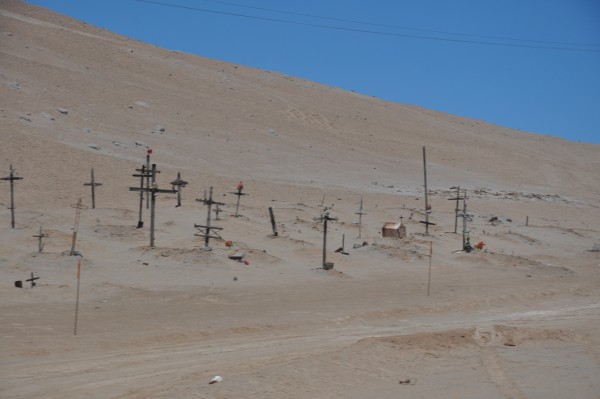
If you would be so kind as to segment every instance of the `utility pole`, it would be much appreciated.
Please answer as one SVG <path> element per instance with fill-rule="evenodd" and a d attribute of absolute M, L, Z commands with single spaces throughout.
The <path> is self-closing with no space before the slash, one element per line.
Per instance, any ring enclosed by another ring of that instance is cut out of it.
<path fill-rule="evenodd" d="M 14 208 L 15 210 L 14 201 L 14 181 L 17 180 L 21 180 L 24 178 L 22 177 L 18 177 L 14 176 L 14 172 L 15 172 L 13 167 L 11 163 L 10 168 L 10 173 L 8 177 L 0 178 L 0 180 L 10 181 L 10 197 L 11 203 L 10 207 L 11 213 L 11 227 L 13 228 L 15 227 L 15 223 Z"/>
<path fill-rule="evenodd" d="M 155 216 L 155 212 L 156 196 L 157 193 L 168 193 L 175 194 L 176 192 L 175 190 L 171 190 L 159 189 L 156 183 L 155 184 L 157 170 L 156 169 L 156 164 L 152 164 L 152 168 L 151 177 L 152 181 L 151 186 L 142 188 L 134 187 L 129 187 L 130 191 L 143 191 L 148 193 L 151 199 L 150 218 L 150 247 L 154 247 Z"/>
<path fill-rule="evenodd" d="M 71 206 L 76 209 L 76 213 L 73 232 L 71 249 L 70 252 L 70 256 L 74 256 L 76 251 L 75 250 L 77 236 L 78 232 L 78 228 L 80 219 L 81 211 L 87 209 L 88 209 L 88 207 L 82 204 L 82 200 L 83 199 L 79 198 L 78 203 Z"/>
<path fill-rule="evenodd" d="M 208 208 L 206 221 L 206 225 L 202 225 L 194 224 L 194 227 L 200 231 L 194 234 L 196 236 L 204 237 L 204 250 L 210 251 L 209 242 L 210 237 L 211 238 L 219 239 L 223 238 L 216 232 L 223 229 L 221 227 L 211 226 L 211 209 L 213 204 L 220 205 L 224 205 L 224 203 L 213 201 L 212 197 L 213 191 L 213 187 L 210 187 L 209 196 L 207 200 L 205 195 L 205 198 L 201 200 L 196 198 L 196 201 L 201 202 L 209 207 Z"/>
<path fill-rule="evenodd" d="M 178 178 L 170 183 L 172 184 L 174 190 L 176 186 L 177 188 L 177 203 L 176 207 L 180 207 L 181 205 L 181 191 L 183 187 L 187 186 L 188 182 L 181 179 L 181 175 L 179 171 L 176 177 Z"/>
<path fill-rule="evenodd" d="M 94 170 L 92 167 L 91 172 L 91 182 L 89 183 L 84 183 L 84 186 L 91 186 L 92 204 L 92 209 L 95 209 L 95 188 L 96 186 L 100 186 L 103 184 L 101 183 L 96 183 L 94 177 Z"/>

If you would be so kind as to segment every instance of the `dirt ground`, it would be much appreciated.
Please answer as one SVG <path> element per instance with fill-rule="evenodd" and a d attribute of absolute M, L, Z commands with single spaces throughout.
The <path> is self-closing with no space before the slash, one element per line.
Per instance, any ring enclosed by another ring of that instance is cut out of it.
<path fill-rule="evenodd" d="M 507 129 L 482 122 L 371 98 L 287 76 L 161 49 L 16 1 L 0 1 L 0 115 L 1 119 L 0 178 L 15 173 L 13 229 L 9 181 L 0 181 L 0 396 L 4 398 L 436 398 L 600 398 L 600 147 Z M 159 189 L 168 190 L 179 171 L 186 182 L 179 207 L 176 193 L 156 193 L 154 247 L 150 247 L 150 211 L 142 201 L 143 227 L 139 227 L 139 179 L 132 176 L 145 162 L 148 147 L 160 172 L 155 179 Z M 455 226 L 455 184 L 468 189 L 466 229 L 472 242 L 484 241 L 483 250 L 462 251 L 462 217 Z M 422 146 L 427 148 L 431 226 L 425 234 Z M 211 225 L 220 228 L 205 247 L 202 226 L 206 225 L 210 187 L 221 212 L 211 212 Z M 402 221 L 408 235 L 401 239 L 381 237 L 383 223 Z M 323 270 L 323 213 L 329 208 L 326 261 L 335 264 L 332 270 Z M 90 173 L 95 169 L 95 209 L 91 204 Z M 83 203 L 74 246 L 76 207 L 80 197 Z M 278 236 L 273 236 L 268 207 L 272 207 Z M 237 211 L 236 183 L 245 182 Z M 40 227 L 44 235 L 42 252 L 38 249 Z"/>

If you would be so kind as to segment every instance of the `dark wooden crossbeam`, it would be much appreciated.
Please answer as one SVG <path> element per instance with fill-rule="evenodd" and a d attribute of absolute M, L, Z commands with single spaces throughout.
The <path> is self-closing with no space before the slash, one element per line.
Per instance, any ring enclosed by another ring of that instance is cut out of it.
<path fill-rule="evenodd" d="M 40 277 L 34 277 L 34 273 L 32 271 L 31 273 L 31 277 L 28 279 L 24 281 L 29 282 L 30 282 L 32 288 L 37 285 L 36 280 L 40 279 Z"/>

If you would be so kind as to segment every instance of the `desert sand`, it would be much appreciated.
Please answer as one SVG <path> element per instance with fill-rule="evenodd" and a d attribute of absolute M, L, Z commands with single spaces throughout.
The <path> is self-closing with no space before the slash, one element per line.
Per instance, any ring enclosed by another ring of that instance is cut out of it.
<path fill-rule="evenodd" d="M 0 397 L 5 398 L 481 398 L 600 398 L 600 146 L 506 128 L 480 121 L 362 95 L 283 74 L 161 49 L 16 0 L 1 0 L 0 5 L 0 177 L 9 177 L 11 164 L 14 170 L 14 210 L 15 228 L 11 226 L 10 182 L 0 180 Z M 169 191 L 179 171 L 186 182 L 179 207 L 175 193 L 156 194 L 154 246 L 150 246 L 150 210 L 142 206 L 143 227 L 137 228 L 139 213 L 139 179 L 132 176 L 144 165 L 149 147 L 158 170 L 156 187 Z M 473 243 L 484 241 L 484 249 L 462 252 L 462 218 L 455 232 L 455 185 L 469 190 L 467 229 Z M 222 238 L 210 238 L 208 251 L 195 225 L 206 225 L 208 206 L 202 201 L 212 186 L 214 201 L 224 203 L 210 221 Z M 426 148 L 431 227 L 426 235 L 422 148 Z M 336 220 L 329 220 L 326 257 L 334 269 L 322 269 L 323 223 L 319 220 L 326 207 Z M 403 221 L 408 236 L 402 239 L 382 237 L 383 223 Z M 92 209 L 90 175 L 92 167 L 98 184 Z M 74 247 L 73 240 L 78 199 L 83 203 Z M 236 218 L 236 185 L 242 180 L 244 188 Z M 274 236 L 267 208 L 273 208 L 278 235 Z M 229 258 L 243 253 L 246 263 Z M 40 227 L 45 236 L 38 251 Z"/>

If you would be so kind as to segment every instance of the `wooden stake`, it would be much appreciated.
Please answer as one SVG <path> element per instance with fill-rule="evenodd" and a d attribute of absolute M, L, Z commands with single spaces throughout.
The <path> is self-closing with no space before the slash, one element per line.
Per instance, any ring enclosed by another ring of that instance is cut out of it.
<path fill-rule="evenodd" d="M 238 211 L 239 209 L 240 199 L 242 195 L 247 195 L 247 194 L 242 192 L 244 186 L 242 181 L 240 181 L 237 185 L 236 187 L 238 191 L 232 194 L 238 195 L 236 207 L 235 217 L 237 217 L 239 216 Z"/>
<path fill-rule="evenodd" d="M 361 195 L 361 199 L 359 208 L 359 212 L 355 213 L 355 214 L 359 215 L 359 220 L 358 224 L 359 228 L 359 233 L 358 238 L 361 238 L 362 219 L 362 216 L 366 213 L 363 213 L 363 198 Z"/>
<path fill-rule="evenodd" d="M 187 186 L 188 182 L 185 181 L 181 179 L 181 175 L 179 171 L 176 177 L 178 178 L 170 183 L 173 187 L 173 188 L 177 187 L 177 203 L 176 207 L 180 207 L 181 205 L 181 191 L 183 187 Z"/>
<path fill-rule="evenodd" d="M 274 237 L 278 236 L 274 214 L 273 209 L 272 207 L 268 207 L 269 211 L 271 223 L 273 234 Z"/>
<path fill-rule="evenodd" d="M 74 335 L 77 335 L 78 317 L 79 300 L 80 284 L 81 261 L 81 258 L 78 259 L 77 270 L 77 279 L 76 300 L 75 316 L 74 327 Z"/>
<path fill-rule="evenodd" d="M 425 221 L 421 221 L 419 222 L 425 224 L 425 235 L 429 235 L 428 229 L 430 225 L 435 225 L 435 223 L 429 222 L 429 216 L 431 212 L 431 207 L 428 203 L 428 191 L 427 180 L 426 157 L 426 150 L 424 145 L 423 148 L 423 159 L 424 181 L 424 188 L 425 210 Z"/>

